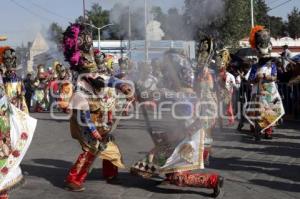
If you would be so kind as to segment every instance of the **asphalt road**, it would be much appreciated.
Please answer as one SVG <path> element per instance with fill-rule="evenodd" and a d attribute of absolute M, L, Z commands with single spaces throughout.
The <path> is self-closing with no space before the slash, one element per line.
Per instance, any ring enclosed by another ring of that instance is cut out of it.
<path fill-rule="evenodd" d="M 64 179 L 69 169 L 81 150 L 79 144 L 70 138 L 68 120 L 53 120 L 48 113 L 31 114 L 39 120 L 32 144 L 22 164 L 22 169 L 26 179 L 26 184 L 11 193 L 11 199 L 53 199 L 57 198 L 68 199 L 141 199 L 145 198 L 170 199 L 178 199 L 209 198 L 210 190 L 194 188 L 180 188 L 169 185 L 159 185 L 158 181 L 141 179 L 128 173 L 130 165 L 144 156 L 153 146 L 152 142 L 146 131 L 145 123 L 142 118 L 138 120 L 122 121 L 115 133 L 117 141 L 122 151 L 127 169 L 121 170 L 120 177 L 123 185 L 107 185 L 101 175 L 101 161 L 97 160 L 86 182 L 86 191 L 82 193 L 74 193 L 63 190 Z M 221 173 L 226 179 L 223 192 L 218 198 L 231 199 L 278 199 L 287 199 L 300 198 L 300 124 L 288 124 L 276 130 L 274 139 L 270 141 L 263 141 L 259 144 L 254 142 L 252 138 L 245 133 L 236 133 L 233 127 L 217 130 L 214 133 L 215 140 L 213 153 L 210 163 L 210 169 Z"/>

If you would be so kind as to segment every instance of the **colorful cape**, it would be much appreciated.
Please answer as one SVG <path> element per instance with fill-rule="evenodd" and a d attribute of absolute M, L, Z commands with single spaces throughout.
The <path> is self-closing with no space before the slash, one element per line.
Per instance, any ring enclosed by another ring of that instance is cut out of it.
<path fill-rule="evenodd" d="M 246 108 L 245 116 L 251 125 L 258 124 L 262 132 L 270 127 L 275 125 L 276 123 L 285 113 L 282 101 L 275 82 L 260 81 L 262 82 L 257 83 L 253 85 L 251 98 L 250 102 Z M 257 66 L 253 66 L 250 72 L 249 80 L 254 80 L 258 74 L 263 74 L 275 76 L 277 75 L 276 66 L 275 64 L 269 65 L 267 64 L 261 67 Z"/>
<path fill-rule="evenodd" d="M 21 182 L 23 178 L 22 175 L 21 170 L 19 166 L 27 151 L 32 140 L 37 121 L 8 102 L 6 95 L 0 99 L 0 165 L 0 192 L 4 192 L 13 188 Z"/>

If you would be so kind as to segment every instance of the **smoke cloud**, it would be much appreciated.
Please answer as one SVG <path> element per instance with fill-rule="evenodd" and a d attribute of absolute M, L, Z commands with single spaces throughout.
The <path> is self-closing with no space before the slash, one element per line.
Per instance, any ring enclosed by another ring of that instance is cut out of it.
<path fill-rule="evenodd" d="M 160 23 L 160 29 L 156 23 L 155 27 L 158 28 L 155 32 L 163 31 L 164 33 L 163 39 L 176 40 L 191 40 L 198 36 L 198 31 L 208 32 L 207 27 L 212 23 L 222 18 L 225 10 L 225 0 L 181 0 L 185 2 L 185 7 L 182 11 L 177 8 L 171 8 L 166 12 L 162 12 L 161 16 L 157 17 L 156 13 L 152 13 L 152 8 L 159 5 L 154 5 L 152 1 L 148 1 L 148 21 L 155 20 Z M 119 25 L 120 29 L 119 33 L 121 38 L 128 37 L 128 29 L 129 9 L 131 13 L 131 31 L 133 39 L 144 39 L 145 32 L 144 1 L 140 0 L 123 0 L 121 1 L 115 1 L 116 3 L 110 13 L 110 20 L 111 22 Z"/>

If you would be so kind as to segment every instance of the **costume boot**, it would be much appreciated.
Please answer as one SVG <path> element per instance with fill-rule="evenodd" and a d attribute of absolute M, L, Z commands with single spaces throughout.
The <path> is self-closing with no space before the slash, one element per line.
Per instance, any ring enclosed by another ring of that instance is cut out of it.
<path fill-rule="evenodd" d="M 195 174 L 188 172 L 182 172 L 178 173 L 168 174 L 168 179 L 171 184 L 174 184 L 178 186 L 183 186 L 196 187 L 212 189 L 214 190 L 213 196 L 216 197 L 218 196 L 223 185 L 224 180 L 225 179 L 217 174 L 207 173 L 208 174 L 201 173 Z"/>
<path fill-rule="evenodd" d="M 203 159 L 205 163 L 205 165 L 209 165 L 210 150 L 210 147 L 206 147 L 205 149 L 204 147 L 203 158 Z"/>
<path fill-rule="evenodd" d="M 8 199 L 9 197 L 7 192 L 2 193 L 0 195 L 0 199 Z"/>
<path fill-rule="evenodd" d="M 82 186 L 88 174 L 90 168 L 95 159 L 95 155 L 89 152 L 83 152 L 83 153 L 79 155 L 78 159 L 71 169 L 70 170 L 68 175 L 66 179 L 66 187 L 71 191 L 79 192 L 84 191 L 84 187 Z"/>
<path fill-rule="evenodd" d="M 233 125 L 235 121 L 234 116 L 233 107 L 232 106 L 232 102 L 230 102 L 227 107 L 226 113 L 227 111 L 227 116 L 229 117 L 228 120 L 228 125 Z"/>
<path fill-rule="evenodd" d="M 117 178 L 118 174 L 118 167 L 113 164 L 108 160 L 105 160 L 104 158 L 103 163 L 102 169 L 103 175 L 103 177 L 106 179 L 107 183 L 114 184 L 120 184 L 120 183 Z"/>
<path fill-rule="evenodd" d="M 269 128 L 264 131 L 265 135 L 265 139 L 272 139 L 273 130 L 271 126 L 270 128 Z"/>

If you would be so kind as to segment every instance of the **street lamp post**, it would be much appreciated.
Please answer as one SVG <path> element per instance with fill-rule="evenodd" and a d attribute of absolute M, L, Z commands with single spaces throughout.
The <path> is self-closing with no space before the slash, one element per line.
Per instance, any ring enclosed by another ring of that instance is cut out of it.
<path fill-rule="evenodd" d="M 148 39 L 147 29 L 148 21 L 148 4 L 147 0 L 144 0 L 145 21 L 145 63 L 147 63 L 149 58 Z"/>
<path fill-rule="evenodd" d="M 251 2 L 251 26 L 253 29 L 254 25 L 254 0 L 250 0 Z"/>
<path fill-rule="evenodd" d="M 100 44 L 101 38 L 101 30 L 107 27 L 115 25 L 113 24 L 108 24 L 104 26 L 100 27 L 96 27 L 95 25 L 86 23 L 85 24 L 95 29 L 97 29 L 98 33 L 98 49 L 100 52 L 101 48 Z"/>

